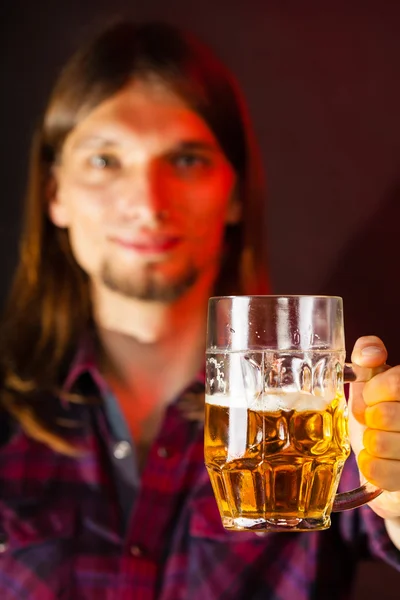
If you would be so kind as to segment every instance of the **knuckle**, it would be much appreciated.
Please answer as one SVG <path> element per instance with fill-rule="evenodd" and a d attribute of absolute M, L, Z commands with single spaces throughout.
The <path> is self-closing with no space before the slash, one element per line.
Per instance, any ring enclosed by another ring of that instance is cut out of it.
<path fill-rule="evenodd" d="M 383 432 L 378 431 L 370 429 L 367 429 L 364 434 L 364 446 L 368 453 L 373 456 L 381 456 L 385 454 L 387 444 Z"/>
<path fill-rule="evenodd" d="M 382 426 L 386 428 L 391 429 L 397 430 L 398 426 L 400 426 L 400 403 L 392 402 L 388 402 L 377 405 L 377 415 Z"/>
<path fill-rule="evenodd" d="M 390 391 L 392 397 L 400 400 L 400 368 L 396 367 L 387 372 L 387 385 Z"/>
<path fill-rule="evenodd" d="M 389 446 L 388 442 L 387 437 L 384 432 L 376 432 L 373 438 L 374 454 L 377 456 L 384 457 L 388 454 Z"/>

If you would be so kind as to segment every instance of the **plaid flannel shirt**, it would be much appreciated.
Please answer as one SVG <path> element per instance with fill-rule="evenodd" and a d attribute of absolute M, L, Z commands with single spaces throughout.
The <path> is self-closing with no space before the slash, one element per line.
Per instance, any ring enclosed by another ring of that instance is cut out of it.
<path fill-rule="evenodd" d="M 400 553 L 389 540 L 382 520 L 369 507 L 333 515 L 331 528 L 325 532 L 303 533 L 271 533 L 261 538 L 250 532 L 230 532 L 223 529 L 204 463 L 203 452 L 203 423 L 187 420 L 179 409 L 179 399 L 168 407 L 160 430 L 150 449 L 144 469 L 139 477 L 135 452 L 119 409 L 89 353 L 82 350 L 72 367 L 66 385 L 78 387 L 82 393 L 95 393 L 102 399 L 99 404 L 72 405 L 54 397 L 53 404 L 62 418 L 80 423 L 70 430 L 70 439 L 84 450 L 77 459 L 62 455 L 31 439 L 6 415 L 1 416 L 0 479 L 0 600 L 257 600 L 324 600 L 348 598 L 356 561 L 367 553 L 385 560 L 400 570 Z M 341 485 L 346 489 L 359 485 L 354 459 L 348 459 Z"/>

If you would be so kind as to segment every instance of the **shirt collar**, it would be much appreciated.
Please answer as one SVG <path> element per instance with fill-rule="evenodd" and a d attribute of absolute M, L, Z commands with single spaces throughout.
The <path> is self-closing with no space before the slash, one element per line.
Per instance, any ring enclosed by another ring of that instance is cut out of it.
<path fill-rule="evenodd" d="M 72 362 L 67 376 L 62 387 L 63 391 L 67 394 L 71 391 L 73 387 L 83 373 L 89 373 L 100 392 L 102 396 L 109 392 L 109 386 L 99 370 L 95 347 L 95 341 L 93 335 L 86 334 L 81 341 L 75 356 Z M 205 386 L 205 367 L 203 366 L 192 383 L 189 387 L 196 386 Z"/>
<path fill-rule="evenodd" d="M 108 387 L 106 381 L 99 371 L 97 358 L 95 348 L 95 342 L 92 335 L 86 334 L 82 339 L 72 362 L 67 376 L 63 385 L 63 391 L 68 394 L 81 376 L 85 373 L 89 373 L 100 392 L 102 396 L 108 391 Z"/>

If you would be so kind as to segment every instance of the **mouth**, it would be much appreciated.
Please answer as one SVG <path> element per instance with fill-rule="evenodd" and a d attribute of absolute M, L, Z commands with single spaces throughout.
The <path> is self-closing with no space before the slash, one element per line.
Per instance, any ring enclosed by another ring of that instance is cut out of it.
<path fill-rule="evenodd" d="M 141 254 L 162 254 L 173 251 L 181 242 L 182 240 L 178 235 L 146 235 L 140 236 L 135 237 L 114 236 L 109 238 L 111 242 L 127 250 L 131 250 Z"/>

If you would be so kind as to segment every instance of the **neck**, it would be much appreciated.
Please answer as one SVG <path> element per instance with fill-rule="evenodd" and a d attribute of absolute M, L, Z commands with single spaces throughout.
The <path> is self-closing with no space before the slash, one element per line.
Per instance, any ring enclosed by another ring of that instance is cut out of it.
<path fill-rule="evenodd" d="M 207 304 L 212 288 L 212 281 L 201 279 L 182 297 L 174 303 L 148 302 L 124 297 L 108 289 L 97 287 L 95 291 L 95 316 L 100 344 L 101 363 L 105 376 L 134 394 L 136 390 L 153 389 L 165 390 L 165 396 L 175 395 L 190 383 L 204 363 L 205 337 Z"/>

